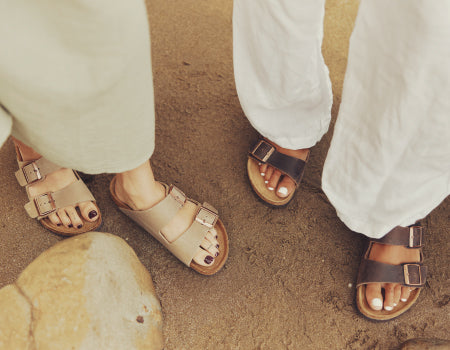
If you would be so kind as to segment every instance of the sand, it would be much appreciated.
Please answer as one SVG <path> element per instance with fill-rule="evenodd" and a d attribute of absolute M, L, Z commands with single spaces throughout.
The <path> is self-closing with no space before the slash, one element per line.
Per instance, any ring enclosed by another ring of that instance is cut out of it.
<path fill-rule="evenodd" d="M 377 323 L 364 319 L 355 308 L 355 281 L 364 240 L 361 235 L 351 232 L 338 218 L 320 187 L 321 172 L 334 125 L 312 152 L 302 185 L 291 204 L 285 209 L 273 210 L 257 199 L 248 182 L 245 170 L 246 152 L 257 136 L 241 110 L 234 85 L 232 61 L 232 0 L 148 0 L 151 24 L 157 119 L 157 143 L 152 162 L 157 178 L 177 185 L 193 198 L 210 202 L 219 209 L 230 236 L 230 256 L 225 268 L 214 277 L 204 277 L 185 267 L 152 238 L 118 211 L 108 194 L 108 185 L 112 175 L 97 175 L 88 184 L 96 197 L 105 221 L 100 231 L 116 234 L 128 241 L 151 274 L 163 308 L 166 349 L 389 349 L 410 338 L 419 337 L 448 338 L 450 288 L 449 277 L 449 237 L 448 232 L 450 199 L 446 200 L 422 221 L 427 229 L 424 253 L 430 271 L 427 284 L 416 305 L 406 314 L 391 322 Z M 63 238 L 47 232 L 35 221 L 28 219 L 22 208 L 27 196 L 16 183 L 13 173 L 16 167 L 12 144 L 9 140 L 0 151 L 0 191 L 2 202 L 0 209 L 0 287 L 14 281 L 22 270 L 43 251 Z M 333 123 L 338 112 L 347 57 L 348 41 L 356 15 L 358 2 L 354 0 L 327 1 L 323 53 L 329 69 L 334 91 Z"/>

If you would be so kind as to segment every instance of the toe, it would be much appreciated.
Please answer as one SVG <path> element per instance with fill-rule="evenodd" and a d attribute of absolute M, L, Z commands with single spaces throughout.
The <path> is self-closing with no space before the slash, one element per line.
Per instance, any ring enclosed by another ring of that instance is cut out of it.
<path fill-rule="evenodd" d="M 217 241 L 218 237 L 217 231 L 213 228 L 207 232 L 206 238 L 211 241 L 214 241 L 218 243 Z"/>
<path fill-rule="evenodd" d="M 372 309 L 377 311 L 382 310 L 383 306 L 383 300 L 381 290 L 381 284 L 377 283 L 371 283 L 366 286 L 366 299 L 368 303 Z"/>
<path fill-rule="evenodd" d="M 90 201 L 80 203 L 79 206 L 81 214 L 85 220 L 92 222 L 96 221 L 98 218 L 98 209 L 94 203 Z"/>
<path fill-rule="evenodd" d="M 271 188 L 268 184 L 269 183 L 274 171 L 273 167 L 268 167 L 265 174 L 264 179 L 265 177 L 265 181 L 267 181 L 267 185 L 268 189 L 271 190 Z M 273 188 L 272 189 L 273 191 Z"/>
<path fill-rule="evenodd" d="M 410 295 L 411 288 L 407 287 L 402 287 L 401 292 L 401 299 L 399 299 L 403 302 L 406 302 L 408 299 Z"/>
<path fill-rule="evenodd" d="M 280 182 L 278 186 L 277 193 L 277 195 L 284 198 L 287 197 L 295 190 L 296 186 L 295 182 L 290 178 L 288 176 L 284 176 L 282 180 Z"/>
<path fill-rule="evenodd" d="M 261 164 L 260 166 L 260 170 L 261 176 L 263 176 L 264 177 L 267 170 L 267 166 L 268 168 L 267 164 Z"/>
<path fill-rule="evenodd" d="M 214 261 L 214 257 L 212 256 L 206 251 L 202 249 L 196 254 L 196 255 L 193 260 L 198 264 L 204 266 L 210 266 L 212 265 Z"/>
<path fill-rule="evenodd" d="M 394 306 L 394 293 L 395 285 L 390 283 L 388 284 L 386 284 L 384 288 L 385 290 L 384 309 L 387 311 L 392 311 Z"/>
<path fill-rule="evenodd" d="M 219 254 L 218 244 L 214 244 L 214 243 L 205 238 L 201 244 L 201 248 L 203 248 L 209 255 L 213 257 L 217 257 Z"/>
<path fill-rule="evenodd" d="M 400 300 L 402 287 L 401 285 L 397 284 L 394 289 L 394 307 L 397 306 Z"/>
<path fill-rule="evenodd" d="M 273 172 L 271 177 L 267 185 L 268 187 L 273 189 L 277 188 L 278 184 L 279 181 L 281 176 L 281 172 L 280 171 L 275 169 Z"/>
<path fill-rule="evenodd" d="M 80 229 L 81 229 L 83 225 L 83 223 L 76 210 L 75 207 L 69 206 L 70 207 L 66 207 L 65 210 L 70 219 L 73 226 L 74 227 Z"/>
<path fill-rule="evenodd" d="M 62 226 L 62 225 L 61 221 L 56 213 L 53 213 L 48 216 L 48 217 L 51 222 L 55 225 L 58 226 Z"/>
<path fill-rule="evenodd" d="M 57 214 L 61 222 L 66 228 L 70 228 L 73 227 L 73 226 L 69 217 L 64 209 L 59 209 L 57 212 Z"/>

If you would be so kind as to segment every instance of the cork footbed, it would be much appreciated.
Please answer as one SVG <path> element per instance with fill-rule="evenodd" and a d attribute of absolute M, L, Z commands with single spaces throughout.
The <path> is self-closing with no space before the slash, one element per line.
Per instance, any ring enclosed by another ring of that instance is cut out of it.
<path fill-rule="evenodd" d="M 212 275 L 218 272 L 224 265 L 228 257 L 229 248 L 228 245 L 228 236 L 222 221 L 218 219 L 214 227 L 217 233 L 218 238 L 217 239 L 219 246 L 219 256 L 215 257 L 213 265 L 207 266 L 198 265 L 195 261 L 191 261 L 189 268 L 190 267 L 197 272 L 204 275 Z M 115 192 L 115 185 L 116 177 L 114 177 L 110 184 L 110 192 L 113 199 L 117 206 L 125 209 L 132 210 L 128 205 L 120 200 L 117 196 Z M 151 232 L 148 233 L 153 236 Z M 203 249 L 200 246 L 199 249 Z"/>
<path fill-rule="evenodd" d="M 258 161 L 249 156 L 247 164 L 247 171 L 250 182 L 252 187 L 255 192 L 262 200 L 271 205 L 277 207 L 281 207 L 287 205 L 292 199 L 296 191 L 294 190 L 287 198 L 282 198 L 276 195 L 275 190 L 273 191 L 268 190 L 267 186 L 265 183 L 264 179 L 261 175 L 259 168 Z"/>
<path fill-rule="evenodd" d="M 422 288 L 417 288 L 410 292 L 410 296 L 406 302 L 399 301 L 398 305 L 394 307 L 393 311 L 388 311 L 383 309 L 379 311 L 373 310 L 369 305 L 365 296 L 366 285 L 362 285 L 357 287 L 356 298 L 356 302 L 358 310 L 366 317 L 373 320 L 381 321 L 385 321 L 393 319 L 401 315 L 411 308 L 418 298 Z"/>

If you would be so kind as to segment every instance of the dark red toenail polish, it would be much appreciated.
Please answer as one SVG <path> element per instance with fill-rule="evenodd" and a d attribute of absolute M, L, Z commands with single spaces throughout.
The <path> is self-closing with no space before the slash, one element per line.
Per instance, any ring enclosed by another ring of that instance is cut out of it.
<path fill-rule="evenodd" d="M 68 227 L 71 228 L 74 226 L 71 224 L 69 224 Z"/>
<path fill-rule="evenodd" d="M 216 248 L 219 249 L 219 244 L 218 245 L 217 243 Z"/>
<path fill-rule="evenodd" d="M 215 239 L 218 239 L 218 235 L 217 236 L 216 234 Z"/>
<path fill-rule="evenodd" d="M 81 224 L 80 224 L 76 227 L 79 229 L 80 229 L 84 226 Z"/>
<path fill-rule="evenodd" d="M 219 252 L 216 252 L 215 255 L 216 258 L 219 254 Z"/>
<path fill-rule="evenodd" d="M 208 256 L 205 257 L 204 262 L 207 264 L 211 264 L 214 259 L 213 257 L 208 255 Z"/>
<path fill-rule="evenodd" d="M 90 211 L 88 215 L 90 219 L 92 219 L 98 215 L 98 214 L 95 210 L 91 210 L 93 211 Z"/>
<path fill-rule="evenodd" d="M 57 226 L 61 226 L 62 224 L 61 223 L 57 223 Z"/>

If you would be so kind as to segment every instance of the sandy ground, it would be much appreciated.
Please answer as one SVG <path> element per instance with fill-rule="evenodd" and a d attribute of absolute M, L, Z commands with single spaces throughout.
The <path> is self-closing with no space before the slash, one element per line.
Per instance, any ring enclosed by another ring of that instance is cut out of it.
<path fill-rule="evenodd" d="M 251 190 L 245 173 L 246 151 L 257 135 L 242 113 L 235 90 L 232 70 L 232 0 L 148 0 L 151 24 L 157 119 L 157 148 L 152 160 L 157 178 L 177 185 L 193 198 L 211 201 L 219 210 L 230 235 L 230 256 L 225 269 L 213 277 L 204 277 L 190 270 L 176 260 L 152 238 L 121 214 L 114 205 L 107 190 L 111 175 L 96 175 L 88 184 L 96 197 L 104 217 L 103 231 L 114 233 L 127 240 L 151 274 L 164 311 L 164 332 L 168 349 L 390 349 L 409 338 L 420 337 L 448 338 L 450 288 L 449 281 L 449 237 L 448 232 L 450 199 L 446 200 L 423 221 L 427 229 L 425 255 L 430 271 L 427 285 L 414 308 L 398 319 L 387 323 L 374 323 L 359 316 L 354 304 L 355 290 L 354 285 L 363 243 L 363 237 L 350 231 L 339 220 L 320 188 L 321 171 L 332 134 L 332 128 L 313 151 L 301 188 L 288 209 L 272 210 L 258 200 Z M 62 239 L 46 231 L 36 222 L 27 218 L 22 206 L 27 198 L 16 183 L 13 173 L 16 167 L 12 144 L 9 140 L 0 151 L 0 193 L 3 201 L 0 210 L 0 287 L 14 281 L 22 270 L 43 251 Z M 357 11 L 357 0 L 334 0 L 327 2 L 323 52 L 329 68 L 334 91 L 333 122 L 337 116 L 346 64 L 348 41 Z"/>

